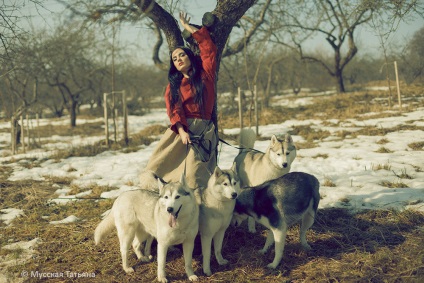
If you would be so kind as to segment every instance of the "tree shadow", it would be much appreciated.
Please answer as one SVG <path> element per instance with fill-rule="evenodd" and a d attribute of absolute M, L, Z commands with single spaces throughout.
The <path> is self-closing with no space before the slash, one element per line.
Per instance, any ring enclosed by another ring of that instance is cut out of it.
<path fill-rule="evenodd" d="M 316 258 L 327 258 L 338 259 L 343 255 L 355 252 L 375 253 L 378 249 L 387 248 L 391 249 L 404 243 L 406 239 L 404 234 L 416 229 L 417 225 L 424 225 L 424 215 L 402 215 L 398 212 L 393 210 L 366 210 L 354 213 L 342 208 L 318 209 L 316 221 L 307 234 L 307 239 L 313 250 L 303 251 L 299 241 L 299 227 L 295 226 L 290 228 L 287 236 L 283 259 L 277 270 L 266 272 L 271 273 L 276 272 L 286 276 L 294 269 Z M 237 228 L 229 227 L 226 233 L 226 241 L 223 250 L 223 255 L 233 263 L 231 267 L 221 267 L 213 260 L 211 261 L 213 269 L 222 271 L 240 266 L 252 265 L 265 268 L 268 263 L 272 262 L 274 255 L 274 245 L 266 255 L 257 254 L 257 250 L 261 249 L 265 242 L 266 229 L 257 223 L 257 234 L 252 234 L 247 231 L 247 224 Z"/>
<path fill-rule="evenodd" d="M 253 234 L 248 231 L 246 223 L 239 227 L 229 227 L 226 232 L 222 250 L 223 257 L 230 262 L 226 265 L 220 266 L 215 258 L 213 245 L 212 249 L 211 262 L 212 278 L 205 277 L 202 268 L 201 242 L 199 236 L 196 237 L 193 255 L 193 264 L 196 274 L 207 280 L 226 280 L 230 276 L 237 278 L 242 270 L 249 280 L 267 280 L 271 278 L 291 277 L 293 271 L 299 272 L 299 268 L 308 266 L 311 261 L 332 259 L 340 260 L 346 255 L 357 252 L 361 253 L 372 254 L 384 248 L 393 249 L 405 242 L 407 233 L 413 231 L 417 226 L 424 224 L 424 214 L 407 215 L 408 212 L 399 212 L 392 210 L 366 210 L 354 213 L 347 209 L 340 208 L 318 209 L 316 221 L 307 234 L 307 239 L 313 250 L 303 251 L 299 241 L 299 226 L 292 226 L 288 232 L 283 258 L 278 268 L 274 270 L 267 269 L 267 265 L 274 259 L 274 245 L 264 256 L 257 251 L 262 248 L 265 242 L 267 229 L 259 224 L 256 224 L 257 232 Z M 167 252 L 167 269 L 170 270 L 169 265 L 181 268 L 184 264 L 182 246 L 177 245 Z M 184 280 L 184 271 L 180 274 L 170 271 L 170 278 Z M 157 258 L 156 250 L 157 244 L 155 240 L 152 247 L 153 263 Z M 143 269 L 146 263 L 137 263 L 137 269 Z"/>

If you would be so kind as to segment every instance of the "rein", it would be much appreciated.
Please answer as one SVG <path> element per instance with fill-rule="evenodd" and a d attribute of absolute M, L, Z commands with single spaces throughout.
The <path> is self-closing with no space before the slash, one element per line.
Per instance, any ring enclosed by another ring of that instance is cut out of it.
<path fill-rule="evenodd" d="M 184 163 L 185 163 L 184 168 L 184 174 L 186 177 L 186 170 L 187 158 L 189 150 L 189 145 L 191 144 L 187 144 L 186 147 L 186 157 Z M 198 149 L 194 146 L 191 147 L 195 150 L 194 151 L 200 156 L 201 155 Z M 208 171 L 209 175 L 212 175 L 213 174 L 205 164 L 202 164 L 206 169 Z"/>
<path fill-rule="evenodd" d="M 219 141 L 220 141 L 225 144 L 231 147 L 241 150 L 254 151 L 254 152 L 265 153 L 256 149 L 244 147 L 237 147 L 220 138 L 219 137 Z"/>

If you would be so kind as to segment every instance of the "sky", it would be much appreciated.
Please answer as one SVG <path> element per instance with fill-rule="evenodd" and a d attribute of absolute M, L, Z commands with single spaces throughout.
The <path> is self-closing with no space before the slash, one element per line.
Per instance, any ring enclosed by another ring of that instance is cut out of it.
<path fill-rule="evenodd" d="M 52 15 L 63 9 L 63 5 L 53 0 L 45 0 L 44 4 L 47 9 L 34 9 L 34 5 L 30 2 L 22 11 L 22 15 L 31 15 L 32 22 L 39 26 L 43 26 L 52 27 Z M 357 43 L 360 48 L 358 54 L 361 55 L 370 54 L 374 55 L 379 53 L 380 47 L 379 38 L 371 28 L 363 26 L 356 29 Z M 151 50 L 155 42 L 143 39 L 144 28 L 140 26 L 127 24 L 122 27 L 119 32 L 120 44 L 129 46 L 133 43 L 142 44 L 143 50 Z M 392 34 L 389 38 L 388 43 L 390 45 L 404 42 L 410 39 L 415 32 L 424 26 L 424 19 L 420 17 L 416 17 L 413 19 L 408 19 L 408 23 L 401 22 L 397 31 Z M 214 9 L 216 5 L 216 0 L 190 0 L 190 9 L 186 9 L 192 18 L 192 22 L 200 24 L 203 14 Z M 318 40 L 314 40 L 310 45 L 319 50 L 330 50 L 328 43 L 323 39 Z M 144 52 L 133 52 L 130 54 L 138 54 L 138 60 L 145 64 L 152 64 L 150 57 L 150 53 L 147 57 L 143 56 Z M 174 15 L 177 19 L 179 15 Z"/>

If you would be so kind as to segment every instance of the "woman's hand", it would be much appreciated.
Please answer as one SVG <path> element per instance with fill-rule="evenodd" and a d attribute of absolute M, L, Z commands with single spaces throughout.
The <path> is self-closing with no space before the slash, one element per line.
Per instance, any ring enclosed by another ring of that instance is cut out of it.
<path fill-rule="evenodd" d="M 191 142 L 189 134 L 185 131 L 183 126 L 179 123 L 177 125 L 177 129 L 181 139 L 183 143 L 183 144 L 188 145 L 186 144 L 191 144 Z"/>
<path fill-rule="evenodd" d="M 195 27 L 190 25 L 189 22 L 191 18 L 189 17 L 188 17 L 187 13 L 181 11 L 179 15 L 180 16 L 180 20 L 182 27 L 191 33 L 193 33 L 199 29 Z"/>
<path fill-rule="evenodd" d="M 179 132 L 181 139 L 183 143 L 183 144 L 188 145 L 186 144 L 191 144 L 191 142 L 189 134 L 183 130 L 182 132 Z"/>

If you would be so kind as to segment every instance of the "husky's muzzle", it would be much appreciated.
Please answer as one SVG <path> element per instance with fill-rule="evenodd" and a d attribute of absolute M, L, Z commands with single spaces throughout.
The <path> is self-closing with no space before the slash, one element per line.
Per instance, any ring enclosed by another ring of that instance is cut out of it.
<path fill-rule="evenodd" d="M 173 207 L 169 207 L 168 206 L 167 211 L 169 214 L 169 226 L 172 228 L 176 226 L 176 223 L 180 210 L 181 212 L 182 204 L 179 209 L 178 209 L 176 213 L 173 213 L 174 209 Z"/>

